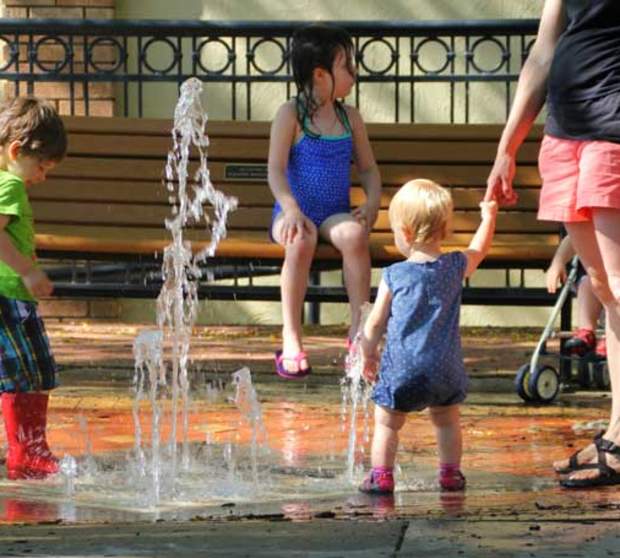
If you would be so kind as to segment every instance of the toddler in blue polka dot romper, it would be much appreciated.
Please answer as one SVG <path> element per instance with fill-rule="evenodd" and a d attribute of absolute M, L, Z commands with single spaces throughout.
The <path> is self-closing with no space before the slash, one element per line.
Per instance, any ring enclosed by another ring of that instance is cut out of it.
<path fill-rule="evenodd" d="M 441 253 L 441 243 L 447 236 L 452 215 L 453 204 L 448 190 L 429 180 L 420 179 L 407 182 L 391 200 L 389 216 L 397 247 L 406 259 L 385 269 L 374 305 L 363 328 L 360 342 L 365 379 L 376 382 L 372 397 L 375 404 L 375 422 L 371 453 L 371 471 L 360 487 L 361 491 L 373 494 L 388 494 L 394 491 L 393 469 L 398 446 L 398 433 L 405 424 L 407 413 L 428 408 L 436 433 L 439 457 L 439 483 L 442 490 L 462 490 L 465 486 L 465 479 L 460 469 L 462 450 L 459 405 L 466 397 L 468 379 L 464 368 L 459 331 L 459 316 L 463 280 L 474 272 L 489 250 L 495 227 L 497 205 L 495 201 L 481 203 L 481 223 L 468 248 L 463 251 Z M 378 346 L 384 331 L 387 335 L 380 360 Z"/>

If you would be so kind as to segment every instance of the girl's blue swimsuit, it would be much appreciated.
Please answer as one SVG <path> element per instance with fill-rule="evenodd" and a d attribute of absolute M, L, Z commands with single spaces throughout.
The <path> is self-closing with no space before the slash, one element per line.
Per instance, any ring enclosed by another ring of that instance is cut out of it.
<path fill-rule="evenodd" d="M 304 121 L 303 137 L 292 146 L 289 156 L 287 171 L 287 176 L 291 191 L 303 213 L 318 227 L 331 215 L 350 212 L 350 178 L 353 144 L 351 129 L 344 109 L 339 110 L 347 133 L 339 136 L 316 136 L 307 132 L 307 122 Z M 272 226 L 276 218 L 283 210 L 276 200 L 272 214 Z"/>

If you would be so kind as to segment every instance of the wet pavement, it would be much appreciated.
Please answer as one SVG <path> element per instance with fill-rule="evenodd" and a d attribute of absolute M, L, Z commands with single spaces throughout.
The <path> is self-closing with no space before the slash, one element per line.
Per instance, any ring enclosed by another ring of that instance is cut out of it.
<path fill-rule="evenodd" d="M 575 492 L 560 489 L 549 463 L 588 442 L 606 420 L 609 407 L 608 393 L 592 391 L 564 392 L 553 406 L 525 406 L 511 388 L 515 370 L 525 361 L 536 340 L 536 333 L 468 331 L 464 341 L 467 362 L 473 378 L 472 392 L 462 410 L 465 447 L 463 467 L 469 484 L 464 493 L 440 493 L 435 482 L 436 457 L 433 431 L 425 414 L 413 415 L 402 433 L 395 497 L 370 498 L 355 492 L 367 458 L 372 419 L 362 408 L 356 417 L 357 448 L 352 471 L 347 468 L 351 423 L 350 407 L 344 408 L 340 385 L 344 330 L 337 328 L 310 329 L 307 344 L 316 372 L 306 383 L 282 382 L 272 372 L 271 356 L 279 341 L 275 328 L 207 328 L 195 332 L 189 438 L 177 485 L 154 505 L 135 471 L 131 344 L 140 326 L 86 322 L 48 324 L 62 370 L 62 386 L 52 394 L 48 439 L 59 456 L 72 455 L 77 461 L 77 478 L 62 476 L 42 482 L 12 482 L 0 477 L 0 556 L 184 556 L 204 552 L 211 556 L 424 556 L 440 553 L 447 556 L 606 556 L 620 554 L 620 493 L 614 488 Z M 251 368 L 262 411 L 262 428 L 254 429 L 231 401 L 233 394 L 230 373 L 245 364 Z M 149 405 L 141 403 L 140 421 L 145 441 L 150 437 Z M 257 432 L 258 446 L 250 444 Z M 168 434 L 164 420 L 163 439 Z"/>

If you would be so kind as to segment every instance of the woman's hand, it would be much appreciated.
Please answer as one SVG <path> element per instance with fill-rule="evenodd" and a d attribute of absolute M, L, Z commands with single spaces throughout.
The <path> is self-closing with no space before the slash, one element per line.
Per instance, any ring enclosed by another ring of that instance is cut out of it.
<path fill-rule="evenodd" d="M 487 189 L 483 200 L 487 202 L 495 200 L 500 205 L 514 205 L 519 198 L 513 189 L 513 182 L 516 169 L 515 157 L 504 152 L 504 154 L 498 154 L 496 158 L 492 169 L 487 180 Z"/>
<path fill-rule="evenodd" d="M 290 209 L 283 212 L 281 231 L 281 239 L 283 244 L 285 245 L 293 243 L 298 238 L 303 239 L 306 233 L 310 233 L 312 229 L 312 222 L 298 209 Z"/>

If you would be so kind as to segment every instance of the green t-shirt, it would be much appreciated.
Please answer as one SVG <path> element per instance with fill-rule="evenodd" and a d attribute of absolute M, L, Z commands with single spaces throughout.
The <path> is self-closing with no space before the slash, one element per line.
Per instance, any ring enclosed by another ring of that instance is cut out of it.
<path fill-rule="evenodd" d="M 27 257 L 34 259 L 35 255 L 35 240 L 33 214 L 23 180 L 14 174 L 0 170 L 0 214 L 10 216 L 10 220 L 4 229 L 15 247 L 19 252 Z M 36 301 L 35 297 L 30 293 L 24 284 L 20 274 L 2 260 L 2 255 L 0 252 L 0 295 L 8 298 L 20 300 Z"/>

